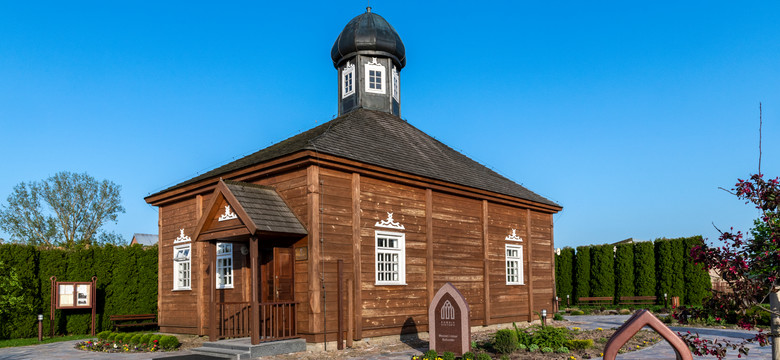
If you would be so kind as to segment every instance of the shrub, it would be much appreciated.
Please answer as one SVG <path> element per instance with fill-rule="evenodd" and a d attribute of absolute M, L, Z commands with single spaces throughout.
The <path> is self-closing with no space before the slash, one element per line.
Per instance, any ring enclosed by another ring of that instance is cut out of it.
<path fill-rule="evenodd" d="M 437 360 L 438 356 L 438 354 L 436 350 L 435 350 L 432 349 L 425 352 L 422 359 L 425 360 Z"/>
<path fill-rule="evenodd" d="M 108 341 L 115 341 L 115 339 L 117 335 L 116 333 L 111 332 L 106 336 L 105 340 Z"/>
<path fill-rule="evenodd" d="M 588 297 L 590 294 L 590 266 L 591 262 L 590 257 L 590 246 L 581 246 L 576 248 L 576 251 L 574 266 L 575 270 L 574 282 L 575 290 L 575 299 L 582 297 Z"/>
<path fill-rule="evenodd" d="M 564 320 L 563 315 L 557 312 L 553 315 L 553 320 L 560 321 Z"/>
<path fill-rule="evenodd" d="M 635 296 L 656 296 L 656 287 L 655 260 L 653 243 L 649 242 L 639 242 L 634 244 L 634 267 L 635 271 L 634 275 L 635 283 Z"/>
<path fill-rule="evenodd" d="M 509 357 L 510 356 L 505 354 L 500 356 L 500 360 L 511 360 L 511 358 Z"/>
<path fill-rule="evenodd" d="M 528 346 L 524 344 L 518 344 L 518 350 L 525 351 L 528 349 Z"/>
<path fill-rule="evenodd" d="M 492 360 L 492 359 L 489 354 L 483 353 L 481 353 L 477 355 L 475 360 Z"/>
<path fill-rule="evenodd" d="M 594 346 L 594 341 L 591 339 L 573 339 L 567 341 L 566 346 L 571 349 L 579 350 L 583 350 L 591 348 Z"/>
<path fill-rule="evenodd" d="M 136 334 L 132 336 L 130 340 L 130 344 L 135 344 L 133 345 L 141 344 L 141 340 L 142 334 Z"/>
<path fill-rule="evenodd" d="M 557 296 L 565 301 L 566 295 L 573 296 L 574 294 L 573 290 L 574 288 L 573 271 L 575 250 L 570 247 L 566 247 L 560 250 L 560 255 L 557 255 L 555 260 L 556 272 L 556 280 Z"/>
<path fill-rule="evenodd" d="M 557 348 L 563 346 L 569 338 L 569 333 L 568 329 L 548 326 L 537 327 L 534 332 L 532 340 L 533 344 L 543 347 Z"/>
<path fill-rule="evenodd" d="M 702 264 L 695 264 L 690 254 L 693 247 L 699 245 L 703 245 L 703 240 L 701 236 L 694 236 L 684 240 L 685 244 L 685 261 L 684 265 L 685 291 L 685 299 L 686 303 L 692 306 L 701 306 L 706 298 L 710 295 L 711 281 L 709 274 Z"/>
<path fill-rule="evenodd" d="M 592 296 L 607 297 L 615 297 L 614 258 L 613 245 L 599 245 L 591 247 L 591 272 L 590 287 Z"/>
<path fill-rule="evenodd" d="M 139 343 L 142 344 L 149 344 L 150 340 L 150 339 L 152 335 L 148 333 L 141 335 L 141 337 Z"/>
<path fill-rule="evenodd" d="M 447 351 L 441 355 L 442 360 L 455 360 L 455 356 L 454 353 Z"/>
<path fill-rule="evenodd" d="M 539 350 L 543 353 L 551 353 L 555 351 L 552 348 L 548 347 L 543 347 Z"/>
<path fill-rule="evenodd" d="M 518 345 L 518 339 L 516 330 L 507 329 L 503 329 L 497 331 L 495 335 L 494 340 L 493 346 L 495 350 L 502 354 L 507 354 L 512 352 L 516 350 Z"/>
<path fill-rule="evenodd" d="M 159 342 L 160 347 L 167 350 L 171 350 L 176 348 L 180 345 L 178 338 L 174 336 L 170 335 L 165 335 L 163 336 L 162 336 Z"/>
<path fill-rule="evenodd" d="M 585 314 L 584 311 L 580 310 L 573 310 L 571 313 L 571 315 L 575 315 L 573 316 L 579 315 L 583 315 Z"/>
<path fill-rule="evenodd" d="M 519 329 L 515 323 L 513 321 L 513 326 L 517 336 L 519 346 L 520 345 L 525 345 L 526 347 L 531 344 L 531 334 L 522 329 Z"/>
<path fill-rule="evenodd" d="M 461 358 L 463 360 L 475 360 L 476 357 L 474 353 L 472 352 L 465 352 Z"/>
<path fill-rule="evenodd" d="M 112 334 L 110 333 L 112 332 L 108 330 L 97 333 L 97 337 L 98 339 L 103 341 L 107 339 L 108 335 Z"/>
<path fill-rule="evenodd" d="M 135 334 L 131 333 L 128 333 L 123 335 L 123 343 L 130 344 L 132 339 Z"/>
<path fill-rule="evenodd" d="M 555 353 L 568 353 L 570 352 L 568 348 L 564 346 L 558 347 L 560 348 L 555 349 Z"/>
<path fill-rule="evenodd" d="M 625 315 L 631 314 L 631 310 L 627 309 L 620 309 L 618 314 Z"/>
<path fill-rule="evenodd" d="M 634 286 L 634 249 L 633 244 L 621 244 L 616 246 L 615 255 L 615 279 L 616 283 L 615 287 L 616 297 L 625 296 L 634 296 L 635 287 Z"/>
<path fill-rule="evenodd" d="M 666 293 L 670 298 L 674 296 L 673 289 L 673 284 L 675 275 L 673 273 L 673 265 L 672 244 L 670 240 L 666 239 L 656 239 L 655 243 L 656 269 L 657 289 L 656 295 L 663 301 L 663 294 Z"/>
<path fill-rule="evenodd" d="M 530 344 L 532 345 L 528 346 L 528 351 L 530 352 L 534 352 L 539 350 L 539 346 L 535 344 Z"/>
<path fill-rule="evenodd" d="M 154 334 L 150 336 L 150 342 L 154 342 L 156 339 L 159 342 L 162 336 L 163 335 L 158 334 Z"/>

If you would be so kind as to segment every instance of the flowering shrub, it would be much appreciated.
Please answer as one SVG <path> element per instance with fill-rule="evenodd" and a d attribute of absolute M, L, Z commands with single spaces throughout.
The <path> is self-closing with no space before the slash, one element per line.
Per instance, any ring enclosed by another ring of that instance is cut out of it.
<path fill-rule="evenodd" d="M 157 334 L 112 334 L 102 334 L 97 341 L 90 340 L 78 342 L 75 346 L 76 349 L 87 351 L 108 352 L 153 352 L 165 350 L 167 351 L 174 350 L 181 344 L 175 336 L 166 335 L 162 336 Z M 128 341 L 123 340 L 127 337 Z"/>

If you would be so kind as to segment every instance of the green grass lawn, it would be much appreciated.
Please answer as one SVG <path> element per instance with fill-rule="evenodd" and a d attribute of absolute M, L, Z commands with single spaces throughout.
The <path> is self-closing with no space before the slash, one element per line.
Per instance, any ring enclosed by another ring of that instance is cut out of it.
<path fill-rule="evenodd" d="M 79 340 L 93 338 L 95 337 L 88 335 L 71 335 L 69 336 L 61 336 L 52 338 L 48 337 L 44 337 L 43 341 L 39 342 L 37 337 L 33 338 L 17 339 L 0 340 L 0 348 L 11 347 L 15 347 L 33 345 L 66 341 Z"/>

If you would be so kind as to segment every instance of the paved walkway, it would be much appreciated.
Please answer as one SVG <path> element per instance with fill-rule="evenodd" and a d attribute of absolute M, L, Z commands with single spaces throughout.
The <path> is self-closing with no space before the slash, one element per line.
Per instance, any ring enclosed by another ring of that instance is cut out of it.
<path fill-rule="evenodd" d="M 113 354 L 79 351 L 73 348 L 77 340 L 57 343 L 0 349 L 0 360 L 23 359 L 61 359 L 65 360 L 80 359 L 133 360 L 160 359 L 194 354 L 189 351 L 181 351 L 169 353 Z M 566 319 L 570 321 L 569 327 L 579 327 L 583 329 L 594 329 L 599 328 L 607 329 L 620 327 L 631 316 L 627 315 L 612 315 L 606 316 L 584 315 L 582 316 L 567 316 Z M 620 360 L 648 360 L 675 359 L 674 350 L 667 342 L 663 341 L 653 346 L 639 351 L 619 355 Z M 727 339 L 733 341 L 738 341 L 750 336 L 751 332 L 725 329 L 700 329 L 677 327 L 671 327 L 672 331 L 683 332 L 698 332 L 702 338 L 711 339 Z M 378 360 L 409 360 L 412 355 L 420 355 L 419 351 L 412 349 L 396 352 L 382 352 L 369 356 L 347 358 L 351 360 L 365 359 Z M 750 345 L 749 359 L 771 359 L 771 346 L 760 347 L 756 345 Z M 736 352 L 730 349 L 727 360 L 738 359 Z M 700 359 L 715 359 L 715 357 L 701 357 Z"/>

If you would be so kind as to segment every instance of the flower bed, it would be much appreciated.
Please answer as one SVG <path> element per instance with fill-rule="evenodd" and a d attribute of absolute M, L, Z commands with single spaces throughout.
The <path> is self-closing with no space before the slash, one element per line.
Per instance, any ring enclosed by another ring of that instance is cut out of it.
<path fill-rule="evenodd" d="M 98 340 L 89 340 L 78 342 L 75 346 L 76 349 L 87 351 L 108 352 L 145 352 L 172 351 L 177 349 L 180 345 L 179 340 L 175 336 L 146 333 L 115 333 L 108 331 L 98 333 Z"/>

